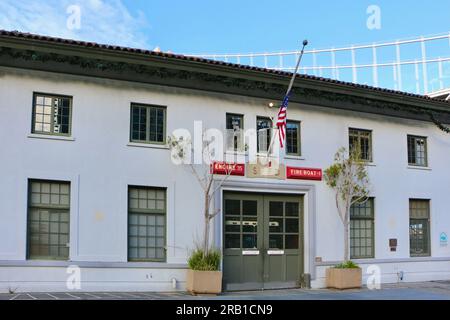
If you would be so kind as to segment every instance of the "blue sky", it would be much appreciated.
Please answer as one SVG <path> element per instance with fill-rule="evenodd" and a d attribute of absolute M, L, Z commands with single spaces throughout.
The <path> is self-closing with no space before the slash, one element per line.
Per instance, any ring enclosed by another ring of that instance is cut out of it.
<path fill-rule="evenodd" d="M 230 0 L 226 1 L 200 0 L 174 0 L 170 1 L 152 0 L 0 0 L 0 29 L 17 30 L 55 36 L 152 49 L 159 46 L 163 51 L 200 54 L 266 52 L 298 49 L 302 39 L 307 38 L 310 43 L 309 48 L 326 48 L 369 43 L 446 33 L 450 32 L 450 0 L 421 1 L 417 0 L 341 0 L 337 1 L 325 0 L 308 1 L 298 0 Z M 371 4 L 380 9 L 380 29 L 368 30 L 366 23 L 369 17 L 366 11 Z M 74 4 L 80 8 L 80 28 L 68 28 L 67 23 L 70 13 L 66 11 Z M 439 48 L 427 48 L 428 56 L 450 56 L 449 44 Z M 417 47 L 406 50 L 402 49 L 402 59 L 418 57 Z M 450 84 L 450 62 L 444 64 L 444 73 Z M 365 63 L 369 55 L 359 54 L 357 63 Z M 388 53 L 386 59 L 392 61 L 392 53 Z M 349 63 L 347 57 L 338 63 Z M 304 63 L 311 66 L 307 56 Z M 407 90 L 413 91 L 413 82 Z M 325 64 L 329 63 L 329 57 L 325 57 Z M 371 84 L 363 78 L 362 82 Z"/>
<path fill-rule="evenodd" d="M 299 40 L 308 38 L 312 47 L 327 47 L 387 40 L 446 32 L 450 31 L 450 0 L 421 1 L 349 0 L 329 1 L 275 0 L 181 1 L 166 1 L 126 0 L 125 4 L 130 6 L 135 13 L 137 9 L 144 11 L 151 26 L 149 30 L 149 41 L 163 48 L 179 52 L 194 52 L 198 53 L 272 51 L 297 48 Z M 381 8 L 381 30 L 369 30 L 366 26 L 367 15 L 366 10 L 368 6 L 375 4 Z"/>
<path fill-rule="evenodd" d="M 45 0 L 41 1 L 25 0 L 0 0 L 0 28 L 17 30 L 61 36 L 70 36 L 74 38 L 150 48 L 158 46 L 163 50 L 176 52 L 213 53 L 275 51 L 297 48 L 300 40 L 308 37 L 311 47 L 319 48 L 397 39 L 415 36 L 441 33 L 450 31 L 450 1 L 446 0 L 420 1 L 416 0 L 401 1 L 371 0 L 310 1 L 292 0 L 230 0 L 226 1 L 200 0 L 174 0 L 170 1 L 154 0 Z M 79 5 L 81 9 L 81 28 L 70 32 L 66 30 L 67 8 L 71 4 Z M 366 26 L 367 15 L 366 10 L 369 5 L 377 5 L 381 11 L 381 30 L 369 30 Z"/>

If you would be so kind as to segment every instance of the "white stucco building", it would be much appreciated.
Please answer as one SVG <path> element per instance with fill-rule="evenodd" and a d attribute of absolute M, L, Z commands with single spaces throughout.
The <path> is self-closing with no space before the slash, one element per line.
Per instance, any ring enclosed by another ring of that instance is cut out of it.
<path fill-rule="evenodd" d="M 68 266 L 78 266 L 81 271 L 81 291 L 167 291 L 184 289 L 187 253 L 202 230 L 202 191 L 188 170 L 171 162 L 165 138 L 175 129 L 184 128 L 194 133 L 194 121 L 202 121 L 204 128 L 231 129 L 261 129 L 268 117 L 276 116 L 276 109 L 267 108 L 268 103 L 282 99 L 290 74 L 286 73 L 174 55 L 0 31 L 0 291 L 67 291 Z M 450 247 L 446 241 L 450 231 L 450 136 L 437 126 L 450 123 L 450 103 L 441 100 L 306 76 L 298 76 L 288 110 L 288 142 L 281 160 L 286 167 L 280 180 L 249 175 L 248 164 L 244 164 L 244 175 L 231 175 L 217 193 L 213 207 L 222 211 L 214 220 L 213 236 L 215 244 L 222 252 L 225 289 L 299 286 L 310 278 L 312 288 L 324 287 L 325 268 L 343 259 L 343 227 L 336 211 L 333 191 L 315 176 L 331 164 L 336 150 L 352 141 L 362 143 L 372 186 L 370 201 L 352 211 L 352 259 L 361 265 L 365 279 L 368 265 L 380 267 L 382 283 L 450 279 Z M 317 170 L 305 173 L 305 167 Z"/>

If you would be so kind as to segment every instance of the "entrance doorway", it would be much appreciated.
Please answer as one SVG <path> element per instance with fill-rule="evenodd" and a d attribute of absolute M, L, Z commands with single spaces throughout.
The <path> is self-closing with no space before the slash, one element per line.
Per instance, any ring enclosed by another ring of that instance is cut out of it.
<path fill-rule="evenodd" d="M 241 290 L 287 288 L 298 287 L 303 270 L 303 195 L 282 195 L 243 193 L 228 192 L 224 194 L 223 213 L 223 241 L 224 247 L 223 268 L 224 290 Z"/>

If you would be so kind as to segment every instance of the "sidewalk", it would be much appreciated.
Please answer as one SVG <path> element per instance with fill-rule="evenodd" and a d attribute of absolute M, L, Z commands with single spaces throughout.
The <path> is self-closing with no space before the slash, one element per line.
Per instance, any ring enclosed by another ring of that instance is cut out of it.
<path fill-rule="evenodd" d="M 181 299 L 196 300 L 212 299 L 217 300 L 367 300 L 450 300 L 450 281 L 435 281 L 431 282 L 390 284 L 383 285 L 380 290 L 368 290 L 367 288 L 347 290 L 343 291 L 326 289 L 309 290 L 305 289 L 292 289 L 276 290 L 233 292 L 228 292 L 218 296 L 193 296 L 183 292 L 177 293 L 124 292 L 98 293 L 84 293 L 80 292 L 60 293 L 18 293 L 10 294 L 6 293 L 0 294 L 0 300 L 112 300 L 177 300 Z"/>

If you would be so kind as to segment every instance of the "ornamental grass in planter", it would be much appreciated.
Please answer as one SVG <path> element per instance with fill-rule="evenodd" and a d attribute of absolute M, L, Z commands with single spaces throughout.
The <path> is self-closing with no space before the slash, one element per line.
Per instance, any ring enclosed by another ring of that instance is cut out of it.
<path fill-rule="evenodd" d="M 351 261 L 347 261 L 337 265 L 326 270 L 326 285 L 328 288 L 345 289 L 356 288 L 360 288 L 362 283 L 362 271 L 360 267 L 355 263 Z"/>
<path fill-rule="evenodd" d="M 202 249 L 196 248 L 191 254 L 188 260 L 189 271 L 187 271 L 186 286 L 187 291 L 193 294 L 219 294 L 222 290 L 222 273 L 219 269 L 221 254 L 219 250 L 215 249 L 210 249 L 206 252 Z"/>

